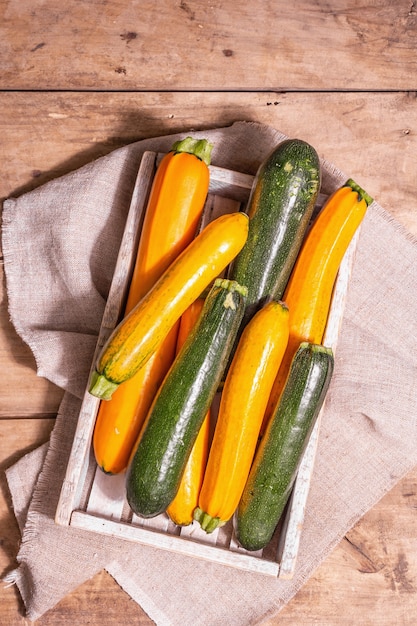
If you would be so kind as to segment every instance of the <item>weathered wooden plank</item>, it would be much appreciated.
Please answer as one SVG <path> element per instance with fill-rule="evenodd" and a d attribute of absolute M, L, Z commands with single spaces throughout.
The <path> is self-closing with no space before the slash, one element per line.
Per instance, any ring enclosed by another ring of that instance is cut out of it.
<path fill-rule="evenodd" d="M 171 93 L 106 94 L 88 93 L 14 93 L 0 93 L 0 129 L 3 151 L 8 157 L 2 161 L 2 176 L 0 182 L 0 199 L 37 186 L 48 180 L 72 170 L 122 145 L 152 136 L 228 125 L 239 119 L 269 124 L 291 136 L 297 136 L 311 142 L 322 156 L 357 179 L 387 209 L 391 211 L 417 234 L 417 214 L 415 210 L 415 155 L 417 151 L 417 93 L 340 93 L 293 93 L 289 94 L 267 93 L 195 93 L 186 95 Z"/>
<path fill-rule="evenodd" d="M 2 87 L 8 89 L 157 90 L 209 90 L 261 90 L 333 90 L 414 89 L 416 73 L 415 40 L 417 13 L 414 3 L 407 0 L 380 0 L 377 11 L 374 3 L 357 4 L 354 0 L 345 0 L 333 3 L 304 0 L 297 3 L 297 8 L 283 0 L 256 0 L 249 3 L 186 1 L 133 2 L 95 0 L 85 3 L 69 0 L 63 5 L 51 0 L 34 4 L 28 0 L 7 0 L 1 4 L 0 49 Z"/>
<path fill-rule="evenodd" d="M 128 287 L 128 279 L 133 269 L 135 258 L 135 251 L 138 241 L 138 234 L 154 172 L 155 158 L 155 153 L 147 152 L 141 162 L 131 201 L 130 207 L 114 273 L 114 275 L 101 325 L 99 339 L 97 343 L 97 354 L 102 347 L 119 320 Z M 78 500 L 81 495 L 83 483 L 88 466 L 92 432 L 100 401 L 86 391 L 81 408 L 78 424 L 74 437 L 73 449 L 69 462 L 57 510 L 56 521 L 61 524 L 68 524 L 70 519 L 72 510 L 78 506 Z"/>
<path fill-rule="evenodd" d="M 106 474 L 97 466 L 93 483 L 86 508 L 86 512 L 91 515 L 115 519 L 119 521 L 121 519 L 123 510 L 125 503 L 125 477 L 124 473 L 113 475 Z"/>
<path fill-rule="evenodd" d="M 183 541 L 180 537 L 161 532 L 157 534 L 148 528 L 161 528 L 161 523 L 151 521 L 147 523 L 140 520 L 140 542 L 146 545 L 190 556 L 211 561 L 215 553 L 215 562 L 240 569 L 260 573 L 266 575 L 276 576 L 278 571 L 278 565 L 270 561 L 262 560 L 255 560 L 248 553 L 235 551 L 228 551 L 218 547 L 192 541 Z M 133 525 L 124 524 L 103 518 L 96 519 L 83 512 L 75 511 L 72 515 L 72 526 L 105 535 L 122 538 L 128 541 L 135 542 L 137 537 L 137 528 Z"/>

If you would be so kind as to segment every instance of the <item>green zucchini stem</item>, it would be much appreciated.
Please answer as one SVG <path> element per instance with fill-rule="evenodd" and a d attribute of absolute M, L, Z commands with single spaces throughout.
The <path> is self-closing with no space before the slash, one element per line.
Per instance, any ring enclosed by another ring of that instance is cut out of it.
<path fill-rule="evenodd" d="M 206 513 L 199 507 L 197 507 L 194 512 L 194 518 L 200 525 L 203 530 L 208 534 L 212 533 L 216 529 L 224 524 L 219 517 L 213 517 Z"/>
<path fill-rule="evenodd" d="M 103 400 L 111 400 L 112 395 L 119 385 L 118 383 L 115 383 L 109 380 L 102 374 L 101 374 L 95 370 L 92 374 L 89 389 L 89 393 Z"/>
<path fill-rule="evenodd" d="M 361 200 L 363 198 L 368 206 L 373 203 L 373 198 L 361 187 L 352 179 L 351 178 L 346 181 L 346 182 L 344 186 L 350 187 L 350 188 L 358 193 Z"/>
<path fill-rule="evenodd" d="M 198 140 L 191 137 L 187 137 L 174 143 L 171 149 L 177 153 L 184 152 L 194 155 L 205 163 L 209 167 L 211 160 L 211 153 L 213 148 L 213 144 L 209 143 L 206 139 L 202 139 Z"/>
<path fill-rule="evenodd" d="M 304 349 L 309 349 L 313 352 L 322 352 L 330 355 L 334 354 L 331 347 L 324 346 L 323 344 L 316 344 L 311 342 L 305 341 L 304 341 L 300 343 L 299 347 L 300 351 Z"/>
<path fill-rule="evenodd" d="M 247 287 L 233 280 L 221 278 L 217 278 L 214 282 L 214 286 L 219 287 L 226 289 L 231 292 L 239 292 L 242 296 L 246 297 L 248 292 Z"/>

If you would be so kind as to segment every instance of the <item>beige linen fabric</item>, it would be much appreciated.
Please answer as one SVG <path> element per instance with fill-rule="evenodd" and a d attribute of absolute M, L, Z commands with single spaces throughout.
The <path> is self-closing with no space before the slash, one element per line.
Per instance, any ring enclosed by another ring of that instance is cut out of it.
<path fill-rule="evenodd" d="M 138 166 L 144 149 L 167 151 L 178 135 L 134 143 L 19 198 L 6 200 L 3 211 L 3 244 L 10 314 L 17 331 L 33 350 L 39 373 L 66 390 L 50 443 L 24 457 L 6 473 L 23 541 L 17 556 L 18 568 L 6 577 L 18 585 L 30 619 L 35 620 L 85 580 L 105 568 L 159 626 L 210 625 L 242 626 L 259 623 L 281 610 L 356 521 L 417 463 L 417 398 L 417 320 L 414 310 L 417 287 L 417 242 L 375 202 L 371 206 L 362 226 L 336 358 L 335 372 L 325 410 L 295 577 L 290 581 L 277 580 L 79 530 L 55 526 L 53 520 L 75 426 Z M 253 174 L 264 157 L 285 135 L 263 125 L 239 122 L 229 127 L 192 134 L 210 139 L 215 145 L 212 163 Z M 323 191 L 328 194 L 348 178 L 324 161 Z"/>

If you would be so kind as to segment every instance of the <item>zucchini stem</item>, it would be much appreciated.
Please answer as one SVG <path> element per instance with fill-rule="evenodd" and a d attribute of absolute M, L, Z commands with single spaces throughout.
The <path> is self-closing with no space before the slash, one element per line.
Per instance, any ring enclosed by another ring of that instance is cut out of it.
<path fill-rule="evenodd" d="M 346 182 L 344 186 L 349 187 L 358 193 L 360 199 L 364 199 L 368 207 L 373 202 L 373 198 L 361 187 L 352 179 L 351 178 L 346 181 Z"/>
<path fill-rule="evenodd" d="M 203 530 L 208 534 L 212 533 L 215 529 L 223 525 L 225 523 L 218 517 L 213 517 L 203 511 L 200 507 L 196 507 L 193 514 L 194 520 L 198 522 Z"/>
<path fill-rule="evenodd" d="M 239 292 L 242 296 L 246 297 L 248 292 L 247 287 L 241 284 L 236 281 L 229 279 L 221 278 L 217 278 L 214 282 L 214 286 L 219 287 L 226 289 L 231 292 Z"/>
<path fill-rule="evenodd" d="M 112 395 L 119 385 L 118 383 L 115 383 L 109 380 L 102 374 L 101 374 L 95 370 L 91 377 L 91 381 L 89 389 L 89 393 L 103 400 L 111 400 Z"/>
<path fill-rule="evenodd" d="M 177 153 L 184 152 L 194 155 L 201 160 L 208 166 L 210 165 L 211 157 L 211 153 L 213 148 L 213 144 L 209 143 L 206 139 L 202 139 L 198 140 L 191 137 L 187 137 L 174 143 L 171 149 Z"/>
<path fill-rule="evenodd" d="M 312 351 L 310 352 L 323 353 L 330 355 L 328 356 L 333 356 L 333 351 L 331 347 L 328 347 L 322 344 L 317 344 L 307 341 L 302 341 L 299 345 L 299 350 L 301 351 L 306 349 L 310 349 Z"/>

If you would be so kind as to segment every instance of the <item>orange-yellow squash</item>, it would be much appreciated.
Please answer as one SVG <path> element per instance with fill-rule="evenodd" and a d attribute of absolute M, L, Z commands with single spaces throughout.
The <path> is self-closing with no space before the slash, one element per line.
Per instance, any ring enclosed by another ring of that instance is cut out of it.
<path fill-rule="evenodd" d="M 167 513 L 172 521 L 179 526 L 186 526 L 192 523 L 194 510 L 198 503 L 198 498 L 202 483 L 208 455 L 210 428 L 210 411 L 208 411 L 188 459 L 176 496 L 167 509 Z M 182 316 L 178 335 L 177 348 L 178 353 L 201 312 L 205 299 L 199 298 L 192 304 Z"/>
<path fill-rule="evenodd" d="M 241 336 L 223 388 L 216 425 L 198 505 L 193 516 L 208 533 L 227 522 L 232 516 L 239 503 L 252 463 L 269 395 L 287 345 L 289 332 L 288 321 L 288 309 L 283 302 L 271 301 L 256 313 L 247 324 Z"/>
<path fill-rule="evenodd" d="M 350 178 L 345 184 L 330 196 L 315 220 L 302 246 L 285 291 L 283 298 L 289 309 L 289 321 L 290 329 L 287 349 L 272 390 L 266 413 L 266 421 L 276 405 L 286 380 L 293 357 L 300 344 L 305 341 L 315 344 L 321 344 L 324 334 L 331 303 L 333 289 L 341 261 L 352 239 L 364 217 L 372 198 Z"/>
<path fill-rule="evenodd" d="M 205 140 L 196 140 L 189 137 L 174 144 L 172 149 L 161 161 L 156 171 L 143 224 L 138 251 L 126 308 L 129 312 L 137 303 L 153 286 L 174 259 L 179 255 L 195 236 L 209 188 L 209 165 L 212 146 Z"/>
<path fill-rule="evenodd" d="M 248 236 L 248 217 L 243 211 L 220 216 L 208 224 L 202 231 L 171 264 L 154 286 L 119 324 L 110 336 L 97 358 L 95 371 L 90 379 L 89 392 L 103 399 L 109 399 L 117 386 L 135 375 L 153 355 L 171 329 L 190 305 L 229 264 L 242 248 Z"/>
<path fill-rule="evenodd" d="M 124 314 L 128 314 L 151 288 L 160 276 L 192 240 L 195 235 L 209 189 L 209 167 L 212 145 L 204 139 L 200 140 L 187 137 L 173 145 L 172 150 L 163 157 L 156 171 L 146 210 Z M 136 375 L 116 390 L 110 401 L 100 403 L 93 438 L 93 447 L 97 463 L 107 473 L 116 474 L 125 470 L 133 446 L 154 396 L 174 357 L 178 328 L 176 324 L 155 354 Z"/>
<path fill-rule="evenodd" d="M 155 353 L 138 373 L 116 389 L 109 401 L 100 402 L 93 435 L 93 446 L 96 462 L 105 473 L 117 474 L 126 470 L 132 449 L 141 429 L 152 401 L 159 387 L 175 356 L 175 346 L 177 338 L 178 325 L 176 323 Z"/>

